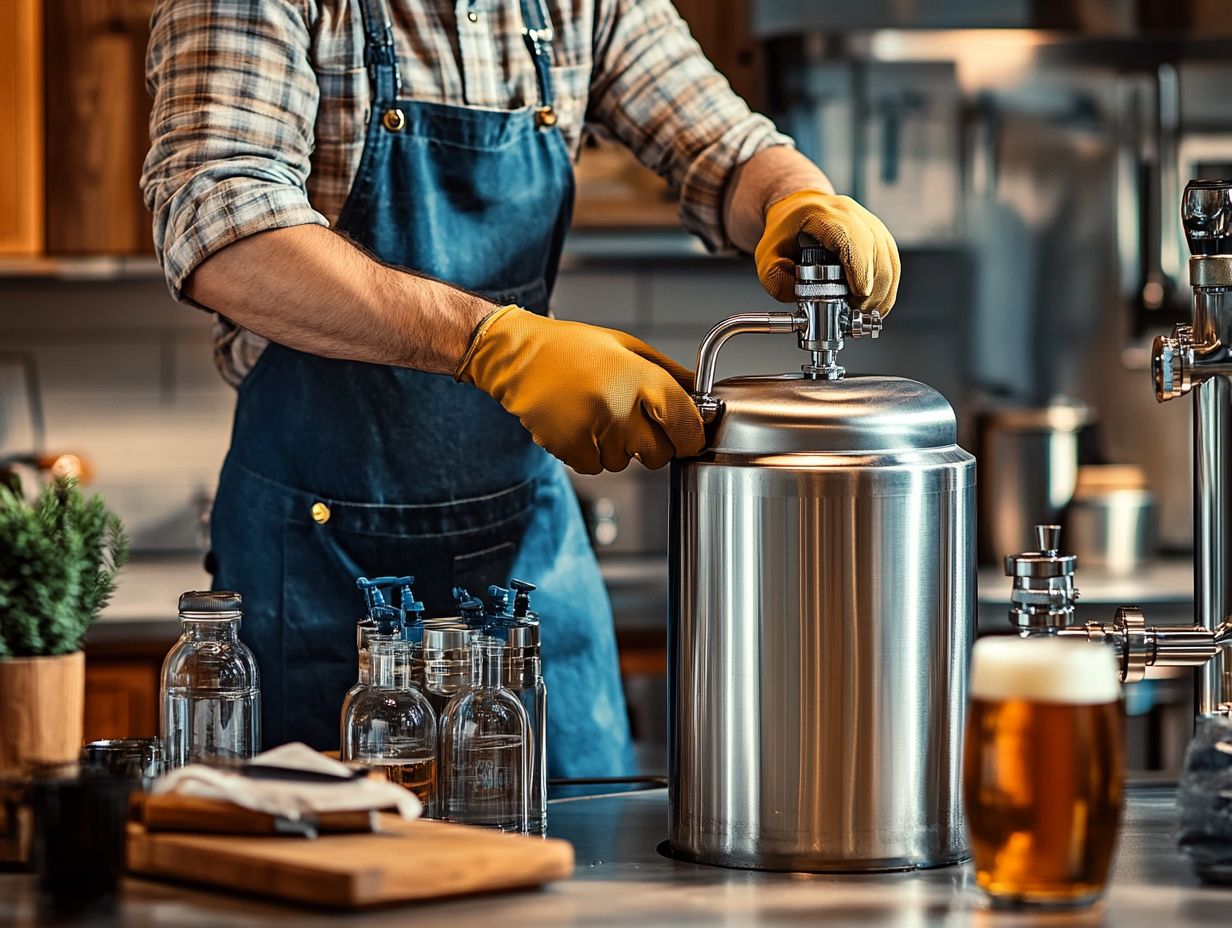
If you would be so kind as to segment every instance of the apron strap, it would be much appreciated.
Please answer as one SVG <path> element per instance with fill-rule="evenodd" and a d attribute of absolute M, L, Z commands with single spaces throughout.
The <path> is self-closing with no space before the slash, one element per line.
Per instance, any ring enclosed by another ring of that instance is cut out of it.
<path fill-rule="evenodd" d="M 539 92 L 539 111 L 551 113 L 554 105 L 554 95 L 550 70 L 551 58 L 551 46 L 554 36 L 554 32 L 544 0 L 520 0 L 523 22 L 523 33 L 526 44 L 534 62 Z"/>
<path fill-rule="evenodd" d="M 402 87 L 391 21 L 386 8 L 385 0 L 358 0 L 360 8 L 364 34 L 364 59 L 373 89 L 374 107 L 391 105 L 399 99 Z M 520 0 L 524 39 L 534 64 L 539 94 L 538 109 L 540 113 L 553 114 L 554 98 L 550 67 L 551 63 L 551 44 L 554 38 L 554 32 L 544 0 Z M 555 124 L 554 117 L 548 124 Z"/>
<path fill-rule="evenodd" d="M 373 90 L 373 109 L 386 105 L 391 105 L 400 97 L 401 81 L 391 20 L 388 15 L 384 0 L 359 0 L 364 33 L 364 60 Z"/>

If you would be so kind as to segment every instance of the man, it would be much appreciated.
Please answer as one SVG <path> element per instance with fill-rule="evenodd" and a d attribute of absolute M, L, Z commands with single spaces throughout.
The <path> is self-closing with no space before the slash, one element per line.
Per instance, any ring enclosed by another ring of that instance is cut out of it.
<path fill-rule="evenodd" d="M 863 303 L 889 310 L 897 288 L 898 256 L 885 226 L 851 200 L 835 196 L 826 177 L 739 99 L 703 56 L 668 0 L 160 0 L 154 12 L 147 70 L 155 100 L 143 184 L 169 286 L 177 298 L 217 312 L 217 363 L 238 391 L 231 450 L 221 476 L 212 522 L 217 585 L 244 593 L 245 631 L 263 672 L 265 744 L 299 738 L 321 748 L 336 746 L 339 703 L 354 674 L 353 624 L 357 616 L 356 575 L 415 573 L 419 598 L 440 613 L 456 584 L 477 591 L 513 575 L 536 582 L 550 700 L 549 763 L 553 776 L 613 775 L 630 769 L 631 753 L 607 599 L 562 462 L 584 473 L 623 469 L 634 457 L 650 468 L 703 450 L 703 425 L 687 393 L 692 374 L 630 335 L 545 316 L 571 209 L 574 159 L 586 121 L 607 129 L 674 185 L 685 224 L 712 246 L 756 250 L 760 278 L 776 299 L 790 300 L 797 232 L 807 231 L 838 252 Z"/>

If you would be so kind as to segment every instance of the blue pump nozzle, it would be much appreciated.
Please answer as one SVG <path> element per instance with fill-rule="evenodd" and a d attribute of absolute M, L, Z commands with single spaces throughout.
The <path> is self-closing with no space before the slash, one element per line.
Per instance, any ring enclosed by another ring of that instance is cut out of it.
<path fill-rule="evenodd" d="M 396 582 L 397 578 L 389 577 L 379 577 L 375 578 L 357 577 L 356 586 L 360 591 L 364 601 L 366 611 L 371 617 L 375 609 L 387 605 L 385 597 L 385 588 Z"/>
<path fill-rule="evenodd" d="M 371 617 L 376 623 L 379 632 L 383 634 L 393 634 L 400 631 L 403 613 L 400 609 L 386 605 L 379 605 L 372 610 Z"/>
<path fill-rule="evenodd" d="M 460 587 L 454 587 L 452 593 L 458 605 L 460 616 L 468 626 L 475 628 L 482 627 L 485 623 L 485 609 L 483 601 L 471 595 L 467 589 Z"/>
<path fill-rule="evenodd" d="M 415 580 L 414 576 L 395 578 L 394 583 L 400 587 L 400 605 L 402 613 L 402 620 L 404 627 L 409 627 L 418 623 L 421 619 L 424 608 L 423 603 L 415 598 L 412 587 Z"/>
<path fill-rule="evenodd" d="M 490 585 L 487 592 L 490 614 L 495 617 L 506 617 L 512 615 L 512 603 L 515 593 L 511 590 L 494 585 Z"/>
<path fill-rule="evenodd" d="M 530 593 L 536 591 L 536 585 L 516 579 L 511 579 L 511 587 L 515 594 L 513 604 L 513 614 L 515 618 L 527 618 L 534 615 L 530 610 Z"/>

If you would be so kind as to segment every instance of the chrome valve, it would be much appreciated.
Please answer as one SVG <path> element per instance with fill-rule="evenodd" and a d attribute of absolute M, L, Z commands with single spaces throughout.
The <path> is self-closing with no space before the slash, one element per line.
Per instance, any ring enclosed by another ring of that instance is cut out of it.
<path fill-rule="evenodd" d="M 1192 389 L 1191 373 L 1194 359 L 1193 326 L 1180 324 L 1175 326 L 1171 336 L 1159 336 L 1155 338 L 1152 350 L 1152 369 L 1157 401 L 1164 402 L 1186 394 Z"/>
<path fill-rule="evenodd" d="M 867 313 L 854 309 L 850 314 L 848 325 L 848 333 L 850 338 L 870 337 L 874 339 L 879 338 L 883 324 L 880 313 L 875 309 Z"/>
<path fill-rule="evenodd" d="M 1012 578 L 1011 605 L 1009 614 L 1011 623 L 1023 633 L 1054 631 L 1069 626 L 1080 594 L 1074 583 L 1076 556 L 1059 554 L 1060 525 L 1036 525 L 1035 530 L 1037 550 L 1007 556 L 1005 560 L 1005 574 Z"/>
<path fill-rule="evenodd" d="M 1006 574 L 1014 579 L 1009 614 L 1011 623 L 1024 635 L 1052 635 L 1084 639 L 1112 646 L 1118 655 L 1122 682 L 1136 682 L 1143 679 L 1149 666 L 1202 666 L 1232 641 L 1232 626 L 1226 623 L 1214 630 L 1201 626 L 1148 626 L 1139 606 L 1119 606 L 1112 623 L 1071 624 L 1079 592 L 1075 586 L 1076 556 L 1060 554 L 1060 527 L 1055 525 L 1037 525 L 1034 532 L 1039 550 L 1006 556 Z"/>
<path fill-rule="evenodd" d="M 715 325 L 703 340 L 699 348 L 693 397 L 704 421 L 709 423 L 718 417 L 722 402 L 712 394 L 718 351 L 731 336 L 744 333 L 795 332 L 800 348 L 810 353 L 810 360 L 800 368 L 807 377 L 825 380 L 841 380 L 846 372 L 837 360 L 847 338 L 879 337 L 884 327 L 880 312 L 853 310 L 848 303 L 850 292 L 837 256 L 821 247 L 812 238 L 802 234 L 799 240 L 802 255 L 796 265 L 795 294 L 798 306 L 794 312 L 744 313 L 731 316 Z"/>

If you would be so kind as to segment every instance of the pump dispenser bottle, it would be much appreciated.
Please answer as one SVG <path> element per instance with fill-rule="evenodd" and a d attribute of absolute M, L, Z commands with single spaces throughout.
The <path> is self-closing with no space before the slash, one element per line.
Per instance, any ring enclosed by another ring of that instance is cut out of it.
<path fill-rule="evenodd" d="M 490 639 L 482 639 L 472 647 L 476 656 L 474 684 L 452 698 L 441 719 L 441 777 L 438 813 L 445 820 L 494 828 L 508 832 L 527 833 L 531 768 L 528 748 L 529 720 L 520 700 L 504 685 L 505 645 Z"/>

